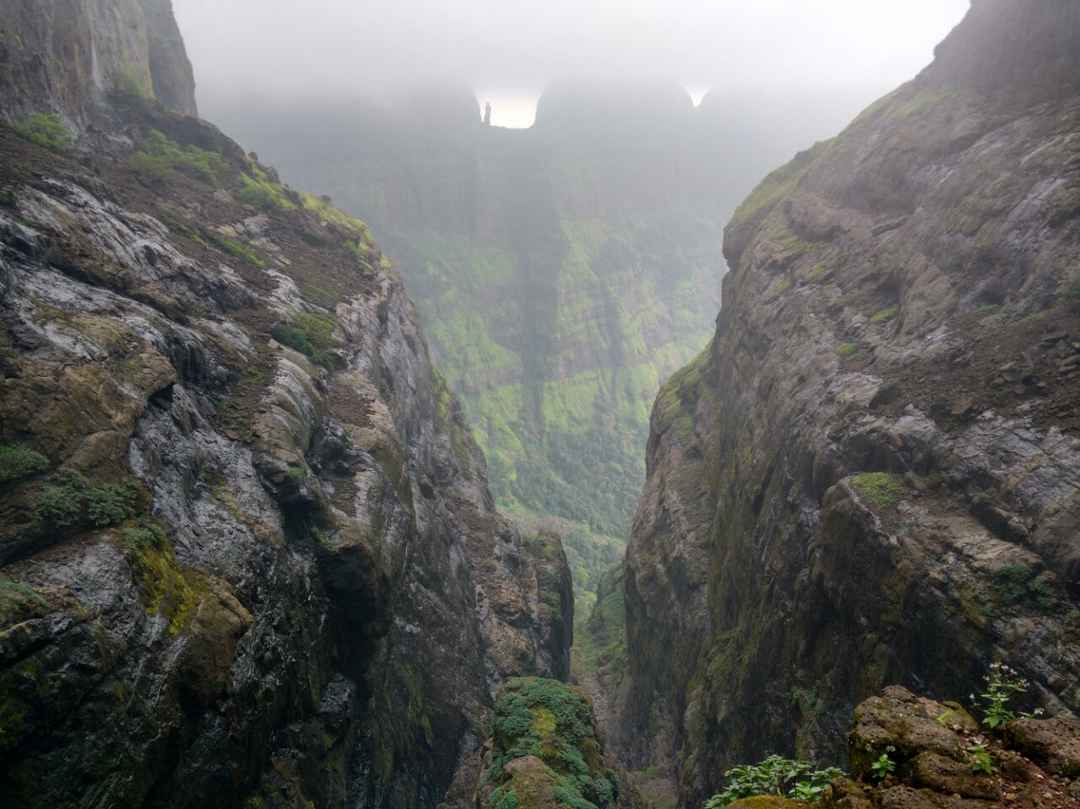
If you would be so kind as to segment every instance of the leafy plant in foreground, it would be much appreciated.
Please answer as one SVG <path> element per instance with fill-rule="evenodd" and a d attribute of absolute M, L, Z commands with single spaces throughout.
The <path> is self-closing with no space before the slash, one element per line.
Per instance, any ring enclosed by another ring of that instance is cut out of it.
<path fill-rule="evenodd" d="M 1015 670 L 1005 664 L 996 662 L 991 665 L 989 671 L 985 677 L 986 688 L 976 699 L 972 694 L 972 699 L 983 704 L 983 716 L 982 723 L 991 730 L 1000 728 L 1017 718 L 1016 712 L 1011 709 L 1010 702 L 1017 695 L 1026 693 L 1029 687 L 1028 681 L 1020 676 Z"/>
<path fill-rule="evenodd" d="M 727 787 L 706 801 L 705 809 L 720 809 L 739 799 L 764 795 L 786 795 L 803 801 L 815 801 L 820 799 L 830 782 L 844 773 L 837 768 L 816 769 L 810 764 L 773 755 L 755 765 L 739 765 L 725 772 Z"/>
<path fill-rule="evenodd" d="M 970 766 L 973 773 L 978 774 L 992 775 L 996 770 L 992 757 L 985 743 L 977 739 L 965 749 L 969 756 Z"/>
<path fill-rule="evenodd" d="M 890 753 L 895 752 L 895 748 L 890 745 L 886 749 L 871 766 L 871 770 L 875 780 L 881 781 L 895 772 L 897 766 L 895 761 L 891 758 Z"/>

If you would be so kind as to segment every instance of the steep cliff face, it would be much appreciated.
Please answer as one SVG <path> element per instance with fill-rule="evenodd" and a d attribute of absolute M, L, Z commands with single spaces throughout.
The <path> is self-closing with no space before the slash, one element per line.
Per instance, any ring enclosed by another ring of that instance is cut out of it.
<path fill-rule="evenodd" d="M 899 681 L 938 695 L 968 694 L 993 658 L 1005 658 L 1036 685 L 1038 701 L 1058 712 L 1080 710 L 1080 517 L 1077 371 L 1080 361 L 1080 88 L 1075 62 L 1080 23 L 1075 4 L 1051 0 L 1009 3 L 978 1 L 924 74 L 868 109 L 837 139 L 817 145 L 766 179 L 738 210 L 726 231 L 724 305 L 710 348 L 666 385 L 653 410 L 646 486 L 635 521 L 625 574 L 629 676 L 621 707 L 620 745 L 635 764 L 656 759 L 677 769 L 683 801 L 694 803 L 713 791 L 726 765 L 780 751 L 818 759 L 840 758 L 850 709 L 884 685 Z"/>
<path fill-rule="evenodd" d="M 2 116 L 11 123 L 41 110 L 61 114 L 75 125 L 83 125 L 99 110 L 110 94 L 121 93 L 155 98 L 171 110 L 188 115 L 196 114 L 193 72 L 172 12 L 171 0 L 11 0 L 5 4 L 4 17 L 0 24 L 0 96 L 3 100 Z"/>
<path fill-rule="evenodd" d="M 212 127 L 131 92 L 109 102 L 110 131 L 85 134 L 75 145 L 0 126 L 0 752 L 0 803 L 6 806 L 433 806 L 471 802 L 494 690 L 509 675 L 567 676 L 572 628 L 571 578 L 558 540 L 524 538 L 494 510 L 483 457 L 465 425 L 459 404 L 432 364 L 412 304 L 364 225 L 311 196 L 294 192 Z M 45 3 L 19 9 L 24 43 L 63 20 L 84 19 Z M 58 108 L 60 96 L 41 95 L 36 108 L 10 83 L 0 95 L 8 119 Z M 119 1 L 106 11 L 125 30 L 138 30 L 143 18 Z M 76 60 L 102 42 L 83 30 L 65 66 Z M 187 61 L 174 49 L 151 72 Z M 84 102 L 72 95 L 62 108 L 72 118 Z"/>
<path fill-rule="evenodd" d="M 249 134 L 261 154 L 290 174 L 327 191 L 345 208 L 371 221 L 414 296 L 438 363 L 457 392 L 490 465 L 493 489 L 501 506 L 583 522 L 597 532 L 625 537 L 644 475 L 643 458 L 650 404 L 662 380 L 701 349 L 709 335 L 717 303 L 722 221 L 716 200 L 702 200 L 690 147 L 692 106 L 686 92 L 674 84 L 626 88 L 574 83 L 554 86 L 541 101 L 536 128 L 522 131 L 481 126 L 475 98 L 466 90 L 428 91 L 422 109 L 408 96 L 384 105 L 337 109 L 302 104 L 282 113 L 280 122 L 268 127 L 269 112 L 240 104 L 229 115 L 225 125 Z M 313 129 L 318 149 L 307 146 Z"/>

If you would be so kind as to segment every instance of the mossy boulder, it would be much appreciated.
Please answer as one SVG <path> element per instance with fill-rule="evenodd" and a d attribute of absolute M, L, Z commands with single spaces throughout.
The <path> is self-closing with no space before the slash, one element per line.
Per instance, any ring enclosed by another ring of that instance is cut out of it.
<path fill-rule="evenodd" d="M 532 809 L 560 805 L 577 809 L 604 809 L 617 803 L 619 792 L 616 775 L 607 762 L 595 723 L 590 700 L 581 690 L 554 680 L 532 677 L 510 679 L 499 693 L 496 701 L 486 776 L 480 804 L 485 809 Z"/>

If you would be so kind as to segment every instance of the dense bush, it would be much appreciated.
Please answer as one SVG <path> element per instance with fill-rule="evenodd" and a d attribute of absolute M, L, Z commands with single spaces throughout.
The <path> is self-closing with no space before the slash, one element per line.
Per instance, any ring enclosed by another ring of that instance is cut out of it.
<path fill-rule="evenodd" d="M 135 516 L 138 504 L 138 489 L 133 483 L 92 485 L 78 473 L 64 473 L 44 488 L 38 497 L 34 511 L 35 519 L 42 528 L 65 529 L 84 527 L 103 528 L 119 524 Z"/>
<path fill-rule="evenodd" d="M 618 791 L 613 773 L 606 768 L 593 721 L 591 705 L 583 693 L 561 682 L 539 678 L 514 678 L 504 686 L 496 701 L 493 725 L 493 763 L 486 776 L 487 782 L 497 784 L 489 802 L 493 809 L 510 809 L 517 806 L 517 796 L 504 768 L 512 759 L 535 757 L 542 760 L 544 777 L 549 780 L 555 800 L 572 809 L 597 809 L 611 804 L 617 798 Z"/>
<path fill-rule="evenodd" d="M 33 450 L 21 445 L 1 444 L 0 449 L 0 485 L 27 477 L 46 470 L 50 466 L 47 458 Z"/>
<path fill-rule="evenodd" d="M 71 147 L 74 141 L 73 136 L 58 115 L 40 113 L 31 116 L 15 126 L 15 131 L 23 137 L 42 147 L 55 151 L 64 151 Z"/>

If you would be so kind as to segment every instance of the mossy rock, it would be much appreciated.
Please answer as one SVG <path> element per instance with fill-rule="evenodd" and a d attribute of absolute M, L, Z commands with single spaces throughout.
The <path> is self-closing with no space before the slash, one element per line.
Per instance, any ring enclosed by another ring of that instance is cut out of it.
<path fill-rule="evenodd" d="M 737 800 L 728 806 L 728 809 L 804 809 L 812 804 L 777 796 L 759 796 Z"/>

